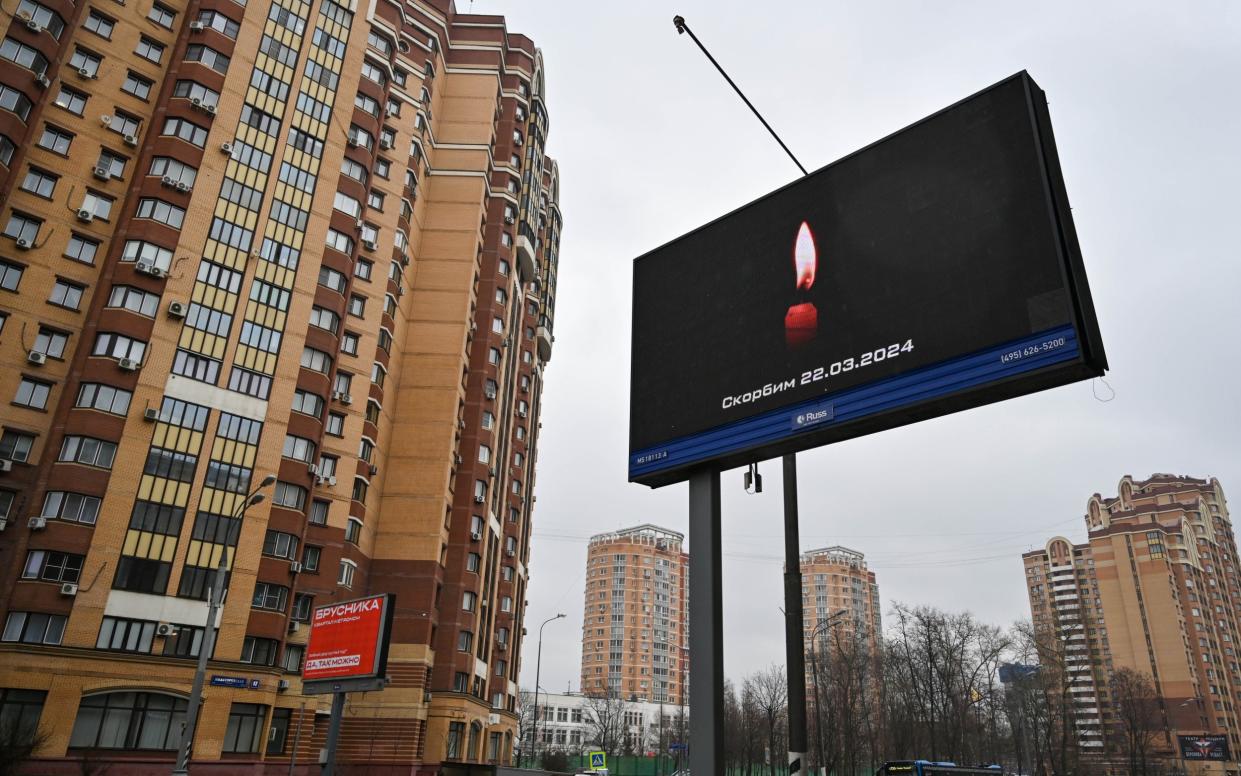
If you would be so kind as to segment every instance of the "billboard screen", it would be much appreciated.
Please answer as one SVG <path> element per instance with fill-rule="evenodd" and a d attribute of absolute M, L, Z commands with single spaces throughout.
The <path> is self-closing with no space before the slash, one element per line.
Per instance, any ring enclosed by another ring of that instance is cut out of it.
<path fill-rule="evenodd" d="M 391 594 L 381 594 L 360 599 L 316 607 L 313 614 L 308 642 L 304 658 L 302 677 L 305 682 L 381 677 L 386 670 L 388 646 L 390 636 L 392 607 Z"/>
<path fill-rule="evenodd" d="M 1024 71 L 637 259 L 634 268 L 629 480 L 656 486 L 685 479 L 693 467 L 727 468 L 933 417 L 1104 373 L 1106 362 L 1064 189 L 1043 93 Z"/>
<path fill-rule="evenodd" d="M 1231 761 L 1228 739 L 1226 735 L 1179 735 L 1178 739 L 1182 758 L 1187 761 Z"/>

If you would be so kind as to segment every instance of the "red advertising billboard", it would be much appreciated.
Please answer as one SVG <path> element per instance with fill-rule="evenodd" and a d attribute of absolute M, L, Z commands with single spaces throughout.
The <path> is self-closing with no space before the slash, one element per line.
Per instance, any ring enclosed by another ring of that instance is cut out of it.
<path fill-rule="evenodd" d="M 391 626 L 391 593 L 315 607 L 304 662 L 302 676 L 305 682 L 363 679 L 382 676 L 385 671 Z"/>

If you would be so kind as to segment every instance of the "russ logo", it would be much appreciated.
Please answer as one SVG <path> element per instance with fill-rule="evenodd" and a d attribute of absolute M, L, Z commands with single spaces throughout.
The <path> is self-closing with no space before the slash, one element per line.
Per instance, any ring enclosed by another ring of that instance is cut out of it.
<path fill-rule="evenodd" d="M 804 221 L 800 226 L 794 243 L 793 258 L 795 274 L 795 302 L 789 308 L 785 317 L 785 344 L 791 349 L 798 349 L 814 340 L 818 330 L 817 310 L 814 304 L 808 301 L 808 293 L 815 281 L 817 266 L 817 252 L 813 236 L 808 224 Z"/>

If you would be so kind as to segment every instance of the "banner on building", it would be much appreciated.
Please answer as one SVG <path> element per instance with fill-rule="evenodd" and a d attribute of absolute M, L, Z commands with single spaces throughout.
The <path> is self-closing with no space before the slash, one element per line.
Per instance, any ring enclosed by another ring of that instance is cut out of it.
<path fill-rule="evenodd" d="M 1178 739 L 1182 758 L 1188 761 L 1228 761 L 1232 759 L 1230 755 L 1228 740 L 1226 735 L 1179 735 Z"/>

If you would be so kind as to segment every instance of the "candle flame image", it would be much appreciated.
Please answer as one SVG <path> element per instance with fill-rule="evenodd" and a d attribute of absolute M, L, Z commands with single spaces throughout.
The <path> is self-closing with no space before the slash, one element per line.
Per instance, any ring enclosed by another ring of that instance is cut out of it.
<path fill-rule="evenodd" d="M 785 335 L 786 345 L 793 350 L 799 349 L 815 339 L 818 327 L 817 309 L 813 303 L 806 300 L 805 292 L 809 291 L 814 284 L 817 267 L 817 251 L 812 233 L 807 222 L 802 222 L 798 231 L 794 245 L 795 290 L 800 301 L 789 307 L 785 317 Z"/>
<path fill-rule="evenodd" d="M 796 273 L 796 289 L 801 290 L 809 290 L 814 283 L 817 266 L 817 253 L 813 237 L 807 222 L 802 222 L 797 235 L 794 250 L 794 262 Z"/>

